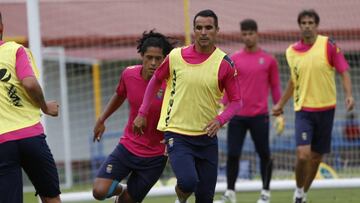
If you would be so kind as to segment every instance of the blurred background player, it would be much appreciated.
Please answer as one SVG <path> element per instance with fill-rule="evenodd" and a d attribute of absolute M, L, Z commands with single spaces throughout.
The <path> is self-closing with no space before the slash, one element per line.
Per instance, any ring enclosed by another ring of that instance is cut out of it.
<path fill-rule="evenodd" d="M 145 90 L 151 77 L 156 69 L 161 63 L 169 52 L 173 49 L 173 45 L 165 35 L 152 31 L 148 32 L 149 33 L 144 32 L 141 39 L 139 39 L 137 49 L 142 58 L 142 65 L 137 65 L 128 67 L 122 72 L 120 81 L 115 92 L 106 107 L 104 111 L 98 119 L 94 128 L 94 141 L 100 141 L 105 129 L 105 121 L 109 117 L 121 106 L 125 99 L 128 99 L 130 109 L 128 122 L 118 145 L 101 166 L 99 170 L 93 186 L 93 195 L 96 199 L 101 200 L 117 195 L 118 196 L 115 202 L 131 203 L 132 202 L 141 202 L 154 184 L 156 183 L 163 171 L 166 164 L 167 158 L 164 154 L 165 145 L 160 141 L 164 139 L 163 133 L 156 129 L 160 114 L 161 105 L 165 88 L 165 83 L 161 84 L 154 100 L 149 108 L 149 114 L 147 127 L 140 136 L 133 133 L 132 124 L 135 117 L 142 102 Z M 118 183 L 128 176 L 127 186 Z"/>
<path fill-rule="evenodd" d="M 0 202 L 5 203 L 23 203 L 23 194 L 22 169 L 25 171 L 35 188 L 36 192 L 44 203 L 57 203 L 61 202 L 59 196 L 60 192 L 58 174 L 54 159 L 46 141 L 43 127 L 40 121 L 41 111 L 46 114 L 52 116 L 57 116 L 59 104 L 55 101 L 45 101 L 42 89 L 39 84 L 37 79 L 39 76 L 37 68 L 30 52 L 21 45 L 14 42 L 6 42 L 2 41 L 3 31 L 2 17 L 0 12 L 0 107 L 1 105 L 0 117 Z"/>
<path fill-rule="evenodd" d="M 295 173 L 296 177 L 296 189 L 294 193 L 294 202 L 299 203 L 305 203 L 307 198 L 307 193 L 316 174 L 320 163 L 324 154 L 330 152 L 331 144 L 331 135 L 333 124 L 336 102 L 335 70 L 340 74 L 345 94 L 345 103 L 347 111 L 353 110 L 354 104 L 354 99 L 352 95 L 350 76 L 348 72 L 349 66 L 340 50 L 332 39 L 317 33 L 318 26 L 320 21 L 319 15 L 312 9 L 310 10 L 304 10 L 299 13 L 297 20 L 301 34 L 301 40 L 289 46 L 286 52 L 287 61 L 291 71 L 291 77 L 288 82 L 287 87 L 283 95 L 278 104 L 273 107 L 273 114 L 278 115 L 283 112 L 283 108 L 288 100 L 293 94 L 295 117 L 296 159 Z"/>
<path fill-rule="evenodd" d="M 219 30 L 217 15 L 211 10 L 203 10 L 196 14 L 193 20 L 193 27 L 195 43 L 186 47 L 174 49 L 156 71 L 146 91 L 143 103 L 134 122 L 134 129 L 141 134 L 150 114 L 148 109 L 163 81 L 167 80 L 167 84 L 159 122 L 158 129 L 165 132 L 165 136 L 170 163 L 177 179 L 177 184 L 175 188 L 179 202 L 185 202 L 190 195 L 195 192 L 196 203 L 212 203 L 217 177 L 218 155 L 218 143 L 216 134 L 220 127 L 234 115 L 239 107 L 240 98 L 236 78 L 236 71 L 233 67 L 231 59 L 222 51 L 214 45 Z M 220 107 L 219 102 L 223 95 L 225 89 L 230 101 L 228 107 L 218 116 L 218 111 Z"/>
<path fill-rule="evenodd" d="M 271 90 L 272 100 L 275 105 L 279 101 L 281 94 L 278 66 L 274 57 L 260 48 L 258 45 L 258 29 L 256 21 L 252 19 L 247 19 L 240 22 L 241 36 L 245 47 L 239 51 L 235 52 L 231 57 L 239 74 L 238 78 L 242 100 L 242 106 L 240 110 L 230 121 L 228 125 L 227 140 L 228 151 L 227 158 L 227 189 L 220 202 L 229 202 L 236 203 L 235 184 L 238 176 L 239 168 L 239 162 L 245 137 L 248 130 L 254 143 L 256 151 L 260 159 L 260 169 L 262 181 L 262 191 L 258 203 L 266 203 L 270 202 L 270 183 L 273 165 L 270 152 L 269 141 L 269 123 L 268 104 L 269 90 Z M 224 98 L 226 104 L 226 95 Z"/>

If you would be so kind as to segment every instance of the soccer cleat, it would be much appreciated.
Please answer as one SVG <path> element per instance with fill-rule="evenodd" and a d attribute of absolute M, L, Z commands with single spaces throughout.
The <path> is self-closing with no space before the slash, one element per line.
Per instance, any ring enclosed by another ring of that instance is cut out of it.
<path fill-rule="evenodd" d="M 257 201 L 257 203 L 270 203 L 270 192 L 265 190 L 262 190 L 260 197 Z"/>
<path fill-rule="evenodd" d="M 305 203 L 306 201 L 306 193 L 304 193 L 303 188 L 296 188 L 293 195 L 293 203 Z"/>
<path fill-rule="evenodd" d="M 236 196 L 235 191 L 231 190 L 226 190 L 224 194 L 221 198 L 221 200 L 215 201 L 213 202 L 216 203 L 236 203 Z"/>
<path fill-rule="evenodd" d="M 178 198 L 175 200 L 175 203 L 181 203 L 183 202 L 180 202 Z M 187 201 L 183 203 L 188 203 Z"/>
<path fill-rule="evenodd" d="M 296 197 L 294 200 L 294 203 L 303 203 L 303 201 L 301 200 L 304 200 L 300 197 Z"/>

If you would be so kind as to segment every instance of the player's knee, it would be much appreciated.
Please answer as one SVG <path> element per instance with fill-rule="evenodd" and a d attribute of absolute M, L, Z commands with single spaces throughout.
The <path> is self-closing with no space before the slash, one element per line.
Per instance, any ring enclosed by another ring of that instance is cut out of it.
<path fill-rule="evenodd" d="M 306 153 L 298 153 L 297 156 L 298 161 L 301 162 L 306 162 L 310 160 L 310 154 Z"/>
<path fill-rule="evenodd" d="M 41 201 L 44 203 L 61 203 L 60 197 L 59 195 L 55 197 L 46 197 L 40 196 Z"/>
<path fill-rule="evenodd" d="M 267 165 L 271 163 L 272 163 L 272 159 L 270 155 L 271 154 L 265 154 L 261 155 L 259 154 L 260 161 L 265 164 Z"/>
<path fill-rule="evenodd" d="M 324 157 L 320 154 L 315 154 L 313 153 L 311 157 L 311 161 L 315 163 L 320 163 L 322 161 L 322 157 Z"/>
<path fill-rule="evenodd" d="M 98 187 L 94 187 L 92 192 L 93 196 L 96 200 L 103 200 L 105 199 L 107 194 L 107 190 L 106 188 Z"/>
<path fill-rule="evenodd" d="M 266 156 L 268 157 L 261 159 L 261 161 L 268 169 L 268 167 L 272 168 L 273 164 L 273 160 L 270 156 Z"/>
<path fill-rule="evenodd" d="M 194 192 L 198 183 L 197 179 L 195 178 L 185 178 L 187 179 L 182 179 L 178 180 L 178 182 L 177 183 L 179 188 L 180 188 L 182 192 L 187 193 Z"/>
<path fill-rule="evenodd" d="M 298 161 L 303 162 L 309 161 L 311 159 L 311 155 L 310 151 L 306 150 L 299 150 L 298 148 L 297 153 L 297 157 Z"/>

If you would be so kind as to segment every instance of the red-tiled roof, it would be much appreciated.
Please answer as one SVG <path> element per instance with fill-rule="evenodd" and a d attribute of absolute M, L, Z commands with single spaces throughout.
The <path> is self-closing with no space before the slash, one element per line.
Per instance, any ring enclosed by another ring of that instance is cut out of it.
<path fill-rule="evenodd" d="M 135 40 L 145 30 L 149 30 L 153 28 L 168 35 L 183 36 L 184 30 L 184 23 L 183 0 L 177 0 L 95 0 L 40 0 L 41 33 L 45 46 L 61 45 L 67 47 L 67 54 L 79 56 L 89 56 L 100 59 L 137 57 L 134 45 Z M 238 40 L 237 35 L 239 28 L 239 21 L 245 18 L 254 18 L 258 23 L 260 33 L 272 33 L 271 37 L 281 37 L 285 33 L 293 33 L 292 36 L 296 35 L 298 29 L 296 21 L 298 12 L 305 8 L 314 8 L 321 16 L 320 29 L 327 31 L 333 36 L 334 31 L 349 32 L 354 38 L 345 38 L 352 41 L 343 41 L 343 34 L 339 35 L 338 43 L 345 50 L 359 49 L 357 45 L 359 40 L 360 26 L 358 22 L 360 18 L 360 0 L 341 1 L 337 0 L 201 0 L 190 0 L 190 21 L 198 11 L 209 8 L 215 11 L 219 18 L 220 32 L 225 40 L 230 37 Z M 0 8 L 5 26 L 5 36 L 27 36 L 26 6 L 23 0 L 16 0 L 10 1 L 0 0 Z M 269 43 L 272 41 L 262 44 L 272 51 L 282 51 L 290 42 Z M 229 50 L 237 49 L 241 45 L 237 42 L 229 44 L 219 44 L 220 47 L 230 47 Z"/>

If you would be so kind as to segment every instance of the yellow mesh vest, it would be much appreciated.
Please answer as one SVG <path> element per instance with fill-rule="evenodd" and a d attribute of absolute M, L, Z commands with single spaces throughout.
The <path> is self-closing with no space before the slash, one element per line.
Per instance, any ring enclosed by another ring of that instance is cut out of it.
<path fill-rule="evenodd" d="M 0 135 L 9 132 L 33 125 L 40 121 L 40 109 L 32 104 L 30 98 L 25 91 L 17 77 L 16 72 L 15 66 L 16 62 L 16 53 L 18 49 L 22 46 L 14 42 L 7 42 L 0 46 L 0 108 L 1 106 L 0 115 Z M 32 57 L 29 50 L 26 50 L 32 65 L 35 75 L 38 76 L 38 72 Z"/>
<path fill-rule="evenodd" d="M 176 48 L 169 54 L 170 76 L 167 85 L 162 106 L 161 115 L 158 125 L 158 130 L 163 131 L 169 131 L 192 136 L 207 134 L 204 130 L 207 124 L 217 116 L 219 108 L 220 108 L 219 101 L 223 95 L 218 86 L 218 74 L 221 62 L 226 54 L 217 48 L 206 61 L 200 64 L 188 64 L 182 57 L 181 52 L 181 48 Z"/>
<path fill-rule="evenodd" d="M 292 44 L 286 51 L 286 56 L 291 72 L 291 76 L 294 86 L 294 92 L 293 96 L 294 102 L 294 107 L 295 111 L 299 111 L 302 107 L 315 108 L 320 108 L 332 106 L 336 104 L 335 69 L 328 63 L 327 54 L 327 42 L 328 38 L 324 36 L 318 35 L 314 45 L 306 52 L 298 52 L 292 48 Z"/>

